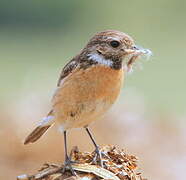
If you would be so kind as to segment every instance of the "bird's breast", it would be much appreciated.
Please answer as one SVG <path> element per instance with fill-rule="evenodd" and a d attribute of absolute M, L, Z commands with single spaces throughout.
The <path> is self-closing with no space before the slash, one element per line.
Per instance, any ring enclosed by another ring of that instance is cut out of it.
<path fill-rule="evenodd" d="M 124 72 L 123 69 L 117 70 L 113 69 L 109 67 L 98 65 L 93 66 L 86 69 L 78 69 L 74 71 L 64 80 L 62 85 L 58 89 L 53 99 L 53 104 L 54 110 L 58 116 L 62 119 L 75 119 L 76 121 L 80 121 L 77 119 L 81 119 L 82 126 L 84 126 L 86 122 L 83 122 L 83 119 L 93 119 L 100 115 L 104 114 L 115 101 L 120 91 L 122 84 Z"/>

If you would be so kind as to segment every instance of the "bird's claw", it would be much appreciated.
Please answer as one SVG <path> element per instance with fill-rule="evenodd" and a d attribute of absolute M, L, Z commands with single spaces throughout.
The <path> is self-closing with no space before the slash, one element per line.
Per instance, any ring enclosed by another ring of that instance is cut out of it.
<path fill-rule="evenodd" d="M 95 157 L 94 157 L 92 162 L 95 164 L 97 164 L 101 166 L 102 167 L 103 167 L 102 154 L 100 153 L 102 153 L 99 147 L 96 147 L 95 152 Z"/>
<path fill-rule="evenodd" d="M 72 167 L 73 162 L 74 163 L 78 163 L 74 161 L 73 161 L 68 157 L 66 157 L 63 169 L 62 170 L 63 175 L 67 170 L 71 170 L 69 171 L 73 174 L 71 175 L 77 176 L 77 175 L 73 168 Z"/>

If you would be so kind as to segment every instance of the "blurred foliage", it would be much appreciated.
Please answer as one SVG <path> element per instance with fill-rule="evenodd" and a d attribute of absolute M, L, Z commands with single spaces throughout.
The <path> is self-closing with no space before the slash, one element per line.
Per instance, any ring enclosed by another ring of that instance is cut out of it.
<path fill-rule="evenodd" d="M 1 51 L 0 72 L 0 77 L 1 83 L 0 88 L 0 92 L 1 103 L 5 103 L 18 98 L 29 90 L 29 92 L 35 91 L 40 92 L 43 96 L 43 90 L 46 98 L 51 94 L 50 92 L 55 86 L 59 72 L 62 66 L 84 46 L 87 41 L 95 32 L 107 29 L 117 29 L 129 33 L 139 44 L 152 50 L 154 55 L 148 63 L 143 63 L 143 71 L 137 70 L 130 76 L 128 76 L 126 86 L 136 90 L 146 99 L 147 103 L 157 109 L 172 110 L 182 112 L 185 110 L 185 99 L 186 83 L 183 82 L 186 75 L 186 64 L 185 60 L 186 56 L 185 46 L 186 40 L 186 23 L 185 19 L 186 13 L 186 1 L 182 0 L 162 1 L 158 0 L 128 1 L 99 0 L 89 1 L 83 0 L 79 1 L 69 0 L 44 0 L 46 1 L 0 0 L 0 37 L 1 41 L 0 46 Z"/>

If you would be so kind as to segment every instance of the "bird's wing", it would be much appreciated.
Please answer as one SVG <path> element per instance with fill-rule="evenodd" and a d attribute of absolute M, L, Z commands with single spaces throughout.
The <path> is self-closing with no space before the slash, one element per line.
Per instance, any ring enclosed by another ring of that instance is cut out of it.
<path fill-rule="evenodd" d="M 57 84 L 58 87 L 61 86 L 64 79 L 66 77 L 70 74 L 72 73 L 72 71 L 76 69 L 78 65 L 78 62 L 75 57 L 74 59 L 72 59 L 69 63 L 68 62 L 62 70 Z"/>
<path fill-rule="evenodd" d="M 59 92 L 63 89 L 64 81 L 68 79 L 68 78 L 73 72 L 74 71 L 78 69 L 79 67 L 79 62 L 78 62 L 76 57 L 74 58 L 66 64 L 62 70 L 59 78 L 57 83 L 57 87 L 53 95 L 52 99 L 52 103 L 53 105 L 59 102 L 60 100 L 61 102 L 61 98 L 58 98 Z"/>
<path fill-rule="evenodd" d="M 54 123 L 55 118 L 53 113 L 53 109 L 46 115 L 48 116 L 44 117 L 37 127 L 29 134 L 25 140 L 24 144 L 32 143 L 38 140 Z M 65 78 L 72 73 L 72 71 L 76 69 L 78 65 L 76 58 L 74 58 L 68 63 L 67 64 L 62 70 L 60 77 L 57 84 L 58 87 L 55 93 L 54 92 L 53 100 L 54 100 L 59 88 L 60 88 L 63 83 L 64 78 Z"/>

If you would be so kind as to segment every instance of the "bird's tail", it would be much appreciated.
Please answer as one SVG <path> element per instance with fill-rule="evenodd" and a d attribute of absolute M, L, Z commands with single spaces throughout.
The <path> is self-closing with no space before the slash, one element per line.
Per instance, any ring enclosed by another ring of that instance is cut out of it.
<path fill-rule="evenodd" d="M 26 138 L 24 142 L 25 145 L 30 143 L 34 143 L 36 141 L 44 134 L 45 134 L 48 129 L 54 124 L 53 120 L 54 118 L 51 114 L 53 113 L 51 112 L 50 112 L 47 117 L 45 117 L 41 123 L 40 124 L 40 125 L 35 128 Z"/>
<path fill-rule="evenodd" d="M 34 129 L 27 137 L 24 142 L 25 145 L 31 143 L 32 143 L 38 140 L 51 126 L 52 125 L 48 125 L 46 126 L 39 126 Z"/>

